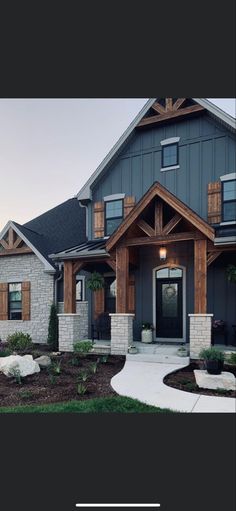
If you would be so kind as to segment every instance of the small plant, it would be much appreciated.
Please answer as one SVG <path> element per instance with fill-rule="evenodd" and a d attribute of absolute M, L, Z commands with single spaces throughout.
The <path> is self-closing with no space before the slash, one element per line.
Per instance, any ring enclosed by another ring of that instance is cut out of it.
<path fill-rule="evenodd" d="M 48 337 L 47 339 L 48 343 L 53 351 L 57 351 L 58 349 L 58 325 L 57 306 L 54 304 L 51 305 L 50 313 L 48 329 Z"/>
<path fill-rule="evenodd" d="M 189 382 L 185 384 L 185 388 L 189 391 L 194 391 L 198 389 L 198 388 L 197 384 L 192 382 Z"/>
<path fill-rule="evenodd" d="M 105 283 L 103 276 L 99 273 L 95 271 L 91 274 L 91 275 L 89 279 L 87 281 L 87 286 L 91 291 L 95 292 L 103 288 L 104 288 L 104 281 Z"/>
<path fill-rule="evenodd" d="M 77 355 L 82 356 L 84 356 L 88 354 L 92 348 L 93 344 L 92 341 L 79 341 L 74 344 L 74 351 Z"/>
<path fill-rule="evenodd" d="M 20 370 L 16 367 L 12 367 L 9 372 L 9 375 L 14 378 L 15 382 L 20 385 L 22 384 L 22 378 L 20 372 Z"/>
<path fill-rule="evenodd" d="M 231 391 L 223 388 L 217 388 L 216 390 L 218 394 L 223 395 L 227 395 L 231 393 Z"/>
<path fill-rule="evenodd" d="M 78 357 L 72 357 L 72 358 L 70 362 L 72 366 L 76 366 L 76 367 L 80 365 L 80 361 Z"/>
<path fill-rule="evenodd" d="M 26 400 L 30 399 L 32 396 L 33 395 L 31 391 L 27 390 L 20 390 L 20 395 L 21 399 Z"/>
<path fill-rule="evenodd" d="M 154 328 L 152 324 L 148 322 L 144 322 L 143 324 L 142 322 L 142 330 L 153 330 Z"/>
<path fill-rule="evenodd" d="M 52 373 L 57 376 L 61 374 L 61 363 L 60 361 L 58 362 L 53 362 L 50 367 L 51 371 L 51 373 Z"/>
<path fill-rule="evenodd" d="M 100 363 L 106 364 L 108 360 L 108 355 L 105 355 L 100 358 Z"/>
<path fill-rule="evenodd" d="M 236 365 L 236 352 L 232 352 L 231 354 L 227 356 L 227 363 L 229 363 L 233 365 Z"/>
<path fill-rule="evenodd" d="M 49 372 L 49 381 L 51 385 L 55 385 L 57 380 L 56 377 L 56 375 L 54 374 Z"/>
<path fill-rule="evenodd" d="M 213 347 L 205 349 L 202 349 L 199 355 L 201 359 L 202 359 L 206 361 L 219 361 L 223 363 L 224 359 L 224 353 L 218 349 Z"/>
<path fill-rule="evenodd" d="M 16 351 L 24 351 L 30 349 L 33 345 L 31 337 L 29 334 L 24 334 L 24 333 L 20 331 L 16 331 L 15 333 L 8 336 L 7 341 L 8 345 L 7 346 L 10 351 L 11 349 L 11 352 Z"/>
<path fill-rule="evenodd" d="M 88 380 L 89 376 L 89 372 L 86 370 L 81 370 L 78 375 L 78 381 L 81 381 L 86 382 Z"/>
<path fill-rule="evenodd" d="M 87 391 L 87 386 L 82 383 L 79 383 L 77 386 L 77 393 L 80 395 L 84 395 Z"/>
<path fill-rule="evenodd" d="M 91 363 L 89 367 L 92 374 L 96 374 L 98 365 L 97 362 L 92 362 L 94 363 Z"/>

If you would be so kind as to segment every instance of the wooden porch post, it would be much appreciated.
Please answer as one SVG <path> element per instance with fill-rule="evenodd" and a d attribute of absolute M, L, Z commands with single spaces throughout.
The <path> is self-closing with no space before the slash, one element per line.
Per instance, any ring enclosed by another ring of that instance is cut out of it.
<path fill-rule="evenodd" d="M 116 251 L 116 278 L 117 286 L 116 309 L 116 313 L 129 313 L 128 306 L 128 299 L 129 277 L 129 251 L 128 247 L 119 247 Z"/>
<path fill-rule="evenodd" d="M 73 261 L 69 260 L 65 261 L 64 262 L 64 313 L 66 314 L 75 313 L 76 311 L 76 274 L 74 274 L 73 269 Z"/>
<path fill-rule="evenodd" d="M 194 314 L 207 314 L 207 239 L 199 239 L 194 241 Z"/>

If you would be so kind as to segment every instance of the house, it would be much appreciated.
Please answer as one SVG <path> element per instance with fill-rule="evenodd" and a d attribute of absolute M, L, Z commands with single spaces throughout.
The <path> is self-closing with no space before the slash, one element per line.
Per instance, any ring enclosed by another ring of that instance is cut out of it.
<path fill-rule="evenodd" d="M 63 239 L 62 246 L 51 250 L 47 247 L 47 261 L 59 275 L 56 298 L 59 303 L 59 345 L 61 350 L 71 351 L 76 340 L 91 337 L 91 326 L 102 313 L 109 314 L 111 319 L 111 353 L 125 354 L 133 340 L 140 340 L 142 322 L 148 322 L 154 325 L 154 341 L 161 343 L 190 343 L 190 355 L 197 358 L 200 348 L 212 345 L 212 320 L 222 320 L 224 327 L 214 339 L 215 343 L 235 345 L 236 303 L 235 284 L 227 279 L 226 268 L 231 264 L 235 264 L 236 246 L 236 167 L 235 120 L 205 99 L 187 98 L 154 98 L 149 100 L 104 160 L 77 194 L 78 212 L 86 214 L 86 233 L 78 240 L 78 230 L 71 232 L 70 240 Z M 95 271 L 103 275 L 105 284 L 102 289 L 89 294 L 84 283 L 84 278 Z M 37 230 L 37 219 L 22 227 Z M 5 307 L 5 331 L 9 329 L 10 319 Z M 84 290 L 83 300 L 78 301 L 78 290 Z M 10 257 L 0 257 L 0 269 L 3 260 L 11 261 Z M 7 281 L 0 272 L 3 289 Z M 0 315 L 3 307 L 4 299 L 0 300 Z M 4 255 L 8 249 L 3 242 Z"/>
<path fill-rule="evenodd" d="M 60 265 L 56 264 L 48 255 L 55 250 L 61 250 L 82 242 L 86 239 L 85 230 L 85 209 L 81 207 L 77 199 L 72 198 L 56 207 L 23 225 L 9 221 L 0 235 L 0 340 L 6 340 L 7 336 L 17 331 L 22 331 L 31 335 L 33 342 L 40 343 L 47 342 L 49 316 L 51 304 L 58 301 L 59 287 L 61 276 Z M 81 288 L 82 280 L 78 280 L 78 288 Z"/>

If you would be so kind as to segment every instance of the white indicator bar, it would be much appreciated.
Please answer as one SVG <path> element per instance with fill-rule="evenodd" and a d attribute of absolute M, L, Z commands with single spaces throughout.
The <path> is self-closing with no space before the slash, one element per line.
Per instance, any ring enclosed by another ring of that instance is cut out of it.
<path fill-rule="evenodd" d="M 82 504 L 77 502 L 76 507 L 81 508 L 107 508 L 111 507 L 116 508 L 154 508 L 159 508 L 161 504 L 157 503 L 148 503 L 144 504 L 132 503 L 124 503 L 120 504 L 116 503 L 106 503 L 92 504 L 86 503 Z"/>

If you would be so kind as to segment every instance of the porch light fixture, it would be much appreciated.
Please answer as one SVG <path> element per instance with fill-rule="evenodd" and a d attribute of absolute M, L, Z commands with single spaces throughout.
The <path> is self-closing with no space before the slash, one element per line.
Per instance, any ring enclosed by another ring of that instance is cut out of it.
<path fill-rule="evenodd" d="M 160 260 L 166 260 L 167 252 L 166 247 L 160 247 L 159 252 L 159 256 Z"/>

